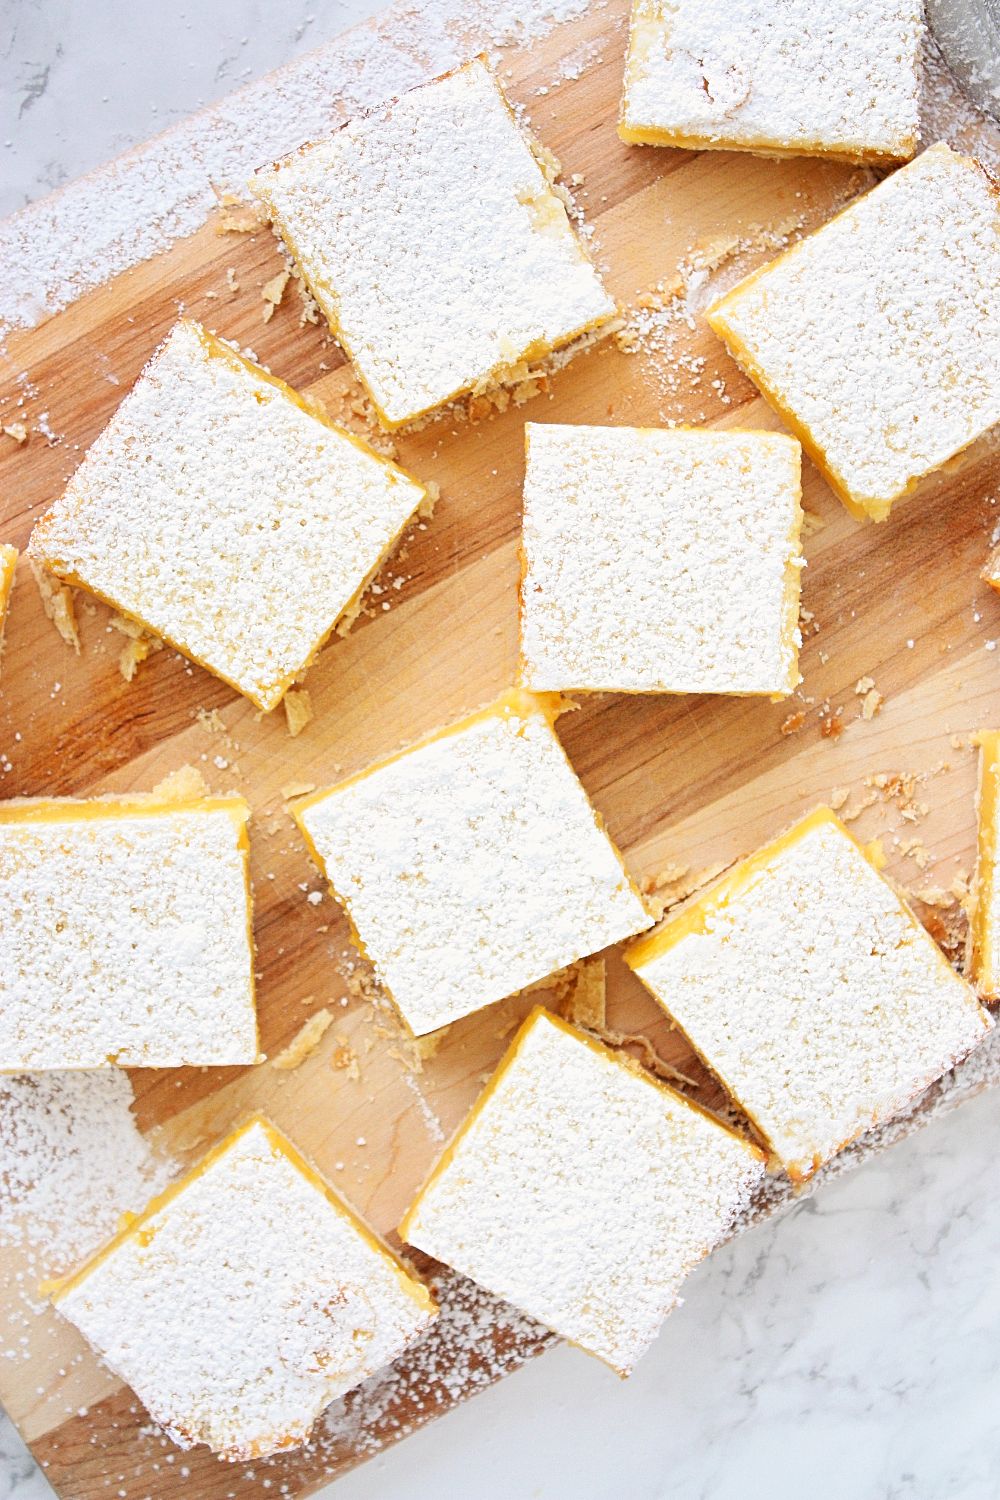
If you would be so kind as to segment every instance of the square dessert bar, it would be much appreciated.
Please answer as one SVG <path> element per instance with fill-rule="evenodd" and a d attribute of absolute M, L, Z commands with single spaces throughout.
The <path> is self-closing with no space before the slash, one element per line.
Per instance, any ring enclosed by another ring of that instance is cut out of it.
<path fill-rule="evenodd" d="M 811 0 L 634 0 L 619 132 L 625 141 L 678 147 L 741 149 L 768 155 L 810 154 L 864 161 L 890 161 L 911 158 L 918 143 L 919 54 L 923 13 L 918 0 L 827 0 L 819 7 Z"/>
<path fill-rule="evenodd" d="M 536 360 L 612 319 L 616 310 L 572 227 L 564 207 L 488 67 L 478 60 L 413 90 L 256 174 L 249 185 L 265 207 L 334 333 L 346 351 L 385 425 L 394 428 L 462 394 L 524 378 L 526 362 Z"/>
<path fill-rule="evenodd" d="M 801 449 L 797 441 L 781 434 L 527 424 L 521 588 L 521 680 L 529 689 L 649 692 L 703 692 L 786 695 L 798 684 L 798 624 Z"/>
<path fill-rule="evenodd" d="M 759 1130 L 777 1161 L 795 1181 L 804 1179 L 873 1124 L 894 1115 L 970 1051 L 991 1027 L 990 1020 L 925 930 L 831 811 L 821 807 L 677 911 L 655 932 L 626 951 L 627 961 Z"/>
<path fill-rule="evenodd" d="M 90 800 L 42 799 L 0 803 L 0 1071 L 94 1068 L 111 1063 L 134 1067 L 247 1064 L 258 1058 L 248 860 L 247 804 L 238 796 L 174 802 L 153 795 Z"/>
<path fill-rule="evenodd" d="M 18 557 L 18 550 L 12 546 L 0 543 L 0 653 L 2 653 L 3 635 L 7 611 L 11 590 L 13 586 L 16 565 Z"/>
<path fill-rule="evenodd" d="M 357 942 L 414 1034 L 428 1033 L 542 979 L 571 962 L 650 926 L 652 921 L 615 848 L 603 830 L 553 730 L 560 702 L 513 690 L 488 707 L 331 789 L 301 800 L 295 814 L 315 858 L 351 919 Z"/>
<path fill-rule="evenodd" d="M 29 552 L 57 576 L 94 593 L 268 710 L 273 709 L 315 656 L 337 621 L 349 613 L 426 495 L 410 476 L 316 414 L 296 393 L 195 323 L 184 319 L 176 325 L 81 463 L 63 496 L 34 529 Z"/>
<path fill-rule="evenodd" d="M 973 908 L 970 919 L 968 942 L 968 972 L 979 993 L 990 999 L 1000 998 L 1000 873 L 997 866 L 1000 829 L 1000 731 L 981 731 L 977 737 L 979 750 L 978 813 L 978 845 Z"/>
<path fill-rule="evenodd" d="M 939 143 L 724 295 L 707 313 L 709 323 L 776 411 L 784 418 L 848 509 L 858 517 L 885 520 L 893 503 L 1000 421 L 1000 322 L 995 311 L 1000 278 L 1000 199 L 995 185 L 979 163 Z"/>
<path fill-rule="evenodd" d="M 626 1376 L 655 1336 L 665 1315 L 678 1303 L 682 1279 L 728 1232 L 763 1176 L 763 1155 L 754 1146 L 630 1060 L 539 1009 L 528 1018 L 486 1090 L 441 1158 L 400 1227 L 400 1237 L 463 1273 Z"/>
<path fill-rule="evenodd" d="M 107 1365 L 133 1389 L 156 1422 L 184 1449 L 203 1442 L 227 1460 L 248 1460 L 300 1445 L 326 1405 L 399 1356 L 437 1314 L 429 1293 L 267 1120 L 257 1115 L 210 1152 L 193 1171 L 153 1201 L 79 1271 L 56 1286 L 52 1303 L 85 1336 Z"/>

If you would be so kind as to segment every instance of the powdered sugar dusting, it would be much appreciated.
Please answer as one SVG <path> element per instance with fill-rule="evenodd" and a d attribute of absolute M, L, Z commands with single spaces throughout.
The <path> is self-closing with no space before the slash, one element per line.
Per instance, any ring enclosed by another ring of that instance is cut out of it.
<path fill-rule="evenodd" d="M 928 32 L 925 36 L 921 70 L 920 135 L 923 145 L 930 145 L 941 140 L 947 141 L 954 149 L 971 153 L 990 170 L 994 177 L 1000 177 L 1000 126 L 971 103 L 959 87 L 949 69 L 933 36 Z"/>
<path fill-rule="evenodd" d="M 170 1161 L 155 1156 L 138 1129 L 132 1111 L 134 1096 L 129 1077 L 124 1071 L 109 1069 L 99 1072 L 77 1071 L 0 1077 L 0 1247 L 29 1247 L 39 1280 L 67 1272 L 112 1233 L 123 1210 L 136 1211 L 165 1186 L 174 1169 Z"/>
<path fill-rule="evenodd" d="M 315 1181 L 268 1122 L 257 1118 L 231 1138 L 184 1181 L 170 1201 L 154 1210 L 53 1295 L 58 1310 L 82 1331 L 106 1361 L 136 1391 L 152 1415 L 183 1448 L 202 1443 L 230 1459 L 245 1459 L 301 1444 L 323 1407 L 397 1356 L 437 1313 L 425 1289 Z"/>
<path fill-rule="evenodd" d="M 564 345 L 614 316 L 615 307 L 570 226 L 564 204 L 554 193 L 490 71 L 479 60 L 406 94 L 386 110 L 356 118 L 328 139 L 310 145 L 256 175 L 251 184 L 298 264 L 319 307 L 349 353 L 382 418 L 392 426 L 411 420 L 464 392 L 508 378 L 513 366 Z"/>
<path fill-rule="evenodd" d="M 295 812 L 385 987 L 416 1034 L 428 1033 L 543 978 L 568 963 L 649 926 L 652 922 L 565 756 L 544 710 L 544 701 L 515 693 L 402 755 L 309 800 Z"/>
<path fill-rule="evenodd" d="M 440 1267 L 430 1280 L 430 1289 L 440 1308 L 438 1319 L 403 1358 L 330 1407 L 312 1443 L 317 1451 L 348 1452 L 359 1457 L 368 1457 L 457 1402 L 485 1389 L 553 1342 L 553 1336 L 538 1323 L 459 1274 Z"/>
<path fill-rule="evenodd" d="M 917 139 L 917 65 L 922 24 L 919 0 L 827 0 L 820 11 L 812 0 L 669 0 L 635 0 L 622 117 L 626 139 L 693 146 L 735 146 L 753 150 L 834 154 L 854 158 L 905 158 L 913 154 Z"/>
<path fill-rule="evenodd" d="M 161 807 L 143 799 L 95 801 L 25 801 L 0 808 L 0 921 L 4 948 L 0 979 L 0 1069 L 95 1068 L 112 1061 L 136 1067 L 252 1063 L 258 1054 L 246 872 L 246 802 L 234 798 Z"/>
<path fill-rule="evenodd" d="M 440 1119 L 429 1103 L 421 1087 L 419 1079 L 408 1069 L 404 1069 L 402 1076 L 407 1087 L 413 1095 L 419 1115 L 429 1137 L 437 1143 L 443 1145 L 447 1139 Z"/>
<path fill-rule="evenodd" d="M 523 533 L 525 564 L 521 609 L 522 679 L 532 689 L 787 694 L 797 685 L 800 503 L 800 450 L 797 441 L 781 434 L 528 424 Z M 742 586 L 734 591 L 730 580 L 739 574 Z"/>
<path fill-rule="evenodd" d="M 982 1040 L 992 1025 L 968 986 L 953 972 L 926 932 L 830 812 L 822 808 L 729 875 L 627 956 L 630 964 L 757 1125 L 776 1157 L 794 1178 L 807 1176 L 874 1121 L 894 1115 Z M 727 1002 L 732 994 L 741 997 L 737 1012 Z"/>
<path fill-rule="evenodd" d="M 85 457 L 60 500 L 35 526 L 29 552 L 56 574 L 91 590 L 270 710 L 308 663 L 337 620 L 349 614 L 361 591 L 426 495 L 424 489 L 401 470 L 302 406 L 294 394 L 190 320 L 179 321 Z"/>
<path fill-rule="evenodd" d="M 251 172 L 309 139 L 320 139 L 352 116 L 464 62 L 478 51 L 523 45 L 587 11 L 588 0 L 419 0 L 414 4 L 401 0 L 381 17 L 234 94 L 96 172 L 31 205 L 0 224 L 0 331 L 34 325 L 124 270 L 163 251 L 202 226 L 218 192 L 242 193 Z"/>
<path fill-rule="evenodd" d="M 718 1243 L 736 1214 L 743 1212 L 763 1172 L 761 1154 L 631 1063 L 538 1009 L 523 1027 L 483 1100 L 410 1210 L 399 1231 L 406 1240 L 441 1259 L 627 1374 L 679 1299 L 679 1288 L 688 1271 Z"/>
<path fill-rule="evenodd" d="M 975 160 L 936 144 L 767 267 L 748 278 L 711 308 L 708 321 L 772 403 L 790 415 L 839 495 L 857 513 L 883 520 L 896 499 L 1000 420 L 1000 321 L 995 310 L 1000 261 L 996 187 Z"/>

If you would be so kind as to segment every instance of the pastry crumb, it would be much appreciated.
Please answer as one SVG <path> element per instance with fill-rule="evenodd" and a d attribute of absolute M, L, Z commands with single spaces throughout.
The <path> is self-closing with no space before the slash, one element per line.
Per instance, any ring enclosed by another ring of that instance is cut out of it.
<path fill-rule="evenodd" d="M 914 892 L 915 898 L 925 905 L 940 909 L 947 909 L 957 904 L 958 898 L 954 892 L 938 886 L 930 886 Z"/>
<path fill-rule="evenodd" d="M 257 232 L 263 227 L 260 218 L 250 208 L 242 212 L 227 211 L 221 214 L 216 221 L 215 227 L 216 233 L 221 235 L 231 233 L 245 234 Z"/>
<path fill-rule="evenodd" d="M 603 1028 L 600 1032 L 601 1039 L 614 1050 L 625 1052 L 627 1056 L 634 1058 L 636 1053 L 643 1068 L 673 1085 L 681 1085 L 692 1090 L 699 1089 L 699 1083 L 660 1057 L 647 1036 L 642 1033 L 629 1033 Z"/>
<path fill-rule="evenodd" d="M 306 1021 L 289 1044 L 273 1061 L 272 1066 L 279 1071 L 291 1071 L 296 1069 L 316 1050 L 334 1018 L 329 1009 L 323 1008 L 317 1012 Z"/>
<path fill-rule="evenodd" d="M 118 664 L 120 674 L 126 682 L 132 682 L 140 665 L 152 654 L 164 648 L 162 640 L 154 635 L 137 628 L 137 633 L 125 632 L 130 637 L 119 653 Z"/>
<path fill-rule="evenodd" d="M 291 801 L 298 797 L 310 794 L 316 789 L 316 783 L 311 781 L 297 781 L 288 783 L 281 788 L 281 795 L 284 801 Z"/>
<path fill-rule="evenodd" d="M 606 965 L 603 958 L 584 959 L 568 969 L 564 993 L 561 997 L 558 1006 L 559 1013 L 567 1020 L 576 1025 L 597 1031 L 606 1026 Z"/>
<path fill-rule="evenodd" d="M 190 764 L 185 764 L 162 778 L 152 789 L 153 794 L 163 800 L 183 802 L 200 799 L 209 795 L 211 791 L 200 771 Z"/>
<path fill-rule="evenodd" d="M 676 885 L 688 875 L 691 866 L 686 865 L 670 864 L 654 875 L 644 877 L 640 883 L 641 892 L 646 895 Z"/>
<path fill-rule="evenodd" d="M 427 1060 L 431 1058 L 437 1053 L 451 1028 L 447 1025 L 432 1033 L 426 1034 L 415 1039 L 415 1044 L 418 1057 L 422 1060 Z"/>
<path fill-rule="evenodd" d="M 118 665 L 119 672 L 126 683 L 131 683 L 135 676 L 141 663 L 148 658 L 151 649 L 149 643 L 138 641 L 129 641 L 121 650 L 119 654 Z"/>
<path fill-rule="evenodd" d="M 673 866 L 656 878 L 650 891 L 646 894 L 648 907 L 658 921 L 669 910 L 678 905 L 695 892 L 712 883 L 728 866 L 724 863 L 716 863 L 693 871 L 687 866 Z M 668 880 L 663 875 L 670 875 Z"/>
<path fill-rule="evenodd" d="M 196 711 L 194 717 L 201 728 L 212 734 L 227 734 L 226 724 L 218 710 L 214 708 L 209 710 L 200 706 Z"/>
<path fill-rule="evenodd" d="M 283 700 L 288 730 L 291 737 L 296 738 L 313 719 L 314 715 L 310 695 L 307 689 L 293 689 L 286 693 Z"/>
<path fill-rule="evenodd" d="M 284 269 L 265 283 L 261 290 L 261 296 L 265 305 L 263 309 L 263 319 L 266 323 L 273 315 L 275 310 L 281 303 L 291 275 L 289 269 Z"/>
<path fill-rule="evenodd" d="M 344 1071 L 351 1080 L 359 1080 L 361 1071 L 359 1060 L 354 1048 L 341 1037 L 336 1037 L 337 1044 L 330 1058 L 330 1064 L 333 1069 Z"/>
<path fill-rule="evenodd" d="M 29 557 L 31 569 L 47 618 L 52 622 L 63 641 L 79 655 L 81 648 L 75 613 L 73 593 L 69 586 L 61 583 L 34 559 Z"/>
<path fill-rule="evenodd" d="M 440 486 L 435 480 L 428 480 L 424 482 L 425 496 L 418 507 L 417 514 L 421 519 L 429 519 L 432 515 L 441 493 Z"/>

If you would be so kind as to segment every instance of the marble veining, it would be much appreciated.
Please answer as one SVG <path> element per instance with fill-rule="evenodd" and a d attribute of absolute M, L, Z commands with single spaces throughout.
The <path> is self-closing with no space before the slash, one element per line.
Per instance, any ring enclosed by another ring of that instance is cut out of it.
<path fill-rule="evenodd" d="M 1000 1090 L 978 1097 L 808 1198 L 782 1218 L 762 1225 L 720 1250 L 688 1279 L 686 1299 L 627 1383 L 578 1351 L 558 1346 L 499 1385 L 321 1492 L 330 1500 L 433 1500 L 560 1500 L 569 1496 L 599 1500 L 800 1500 L 804 1493 L 822 1500 L 995 1500 L 1000 1463 L 997 1387 L 1000 1369 L 1000 1208 L 996 1202 Z M 0 1425 L 0 1500 L 42 1500 L 52 1494 L 8 1425 Z"/>

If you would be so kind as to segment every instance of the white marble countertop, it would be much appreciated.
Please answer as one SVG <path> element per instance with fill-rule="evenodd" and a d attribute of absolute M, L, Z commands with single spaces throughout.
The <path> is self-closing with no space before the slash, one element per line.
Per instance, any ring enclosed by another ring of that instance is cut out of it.
<path fill-rule="evenodd" d="M 1000 1490 L 1000 1220 L 999 1091 L 974 1101 L 716 1255 L 690 1279 L 685 1303 L 627 1384 L 575 1350 L 557 1348 L 499 1386 L 338 1483 L 336 1500 L 511 1500 L 562 1500 L 660 1500 L 802 1500 L 994 1500 Z M 256 0 L 215 0 L 208 6 L 120 5 L 114 0 L 5 0 L 0 95 L 5 157 L 0 212 L 8 212 L 377 9 L 373 0 L 263 5 Z M 0 1420 L 0 1500 L 39 1500 L 52 1494 L 12 1429 Z"/>

